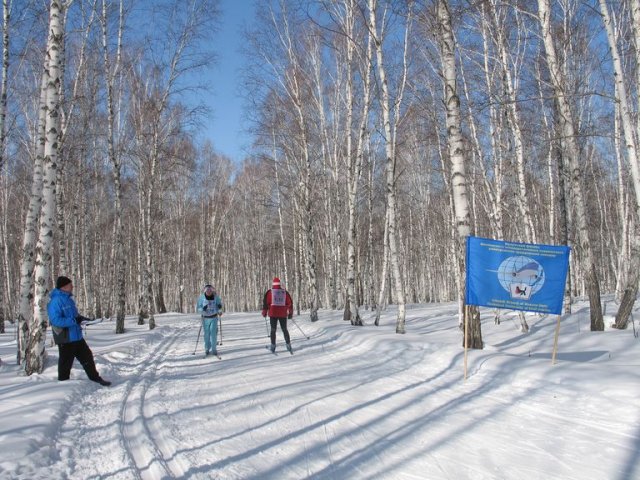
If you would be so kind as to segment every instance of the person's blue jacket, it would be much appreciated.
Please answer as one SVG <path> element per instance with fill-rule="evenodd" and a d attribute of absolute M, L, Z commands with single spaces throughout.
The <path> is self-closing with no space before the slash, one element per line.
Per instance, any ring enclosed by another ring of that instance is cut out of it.
<path fill-rule="evenodd" d="M 202 317 L 212 317 L 222 313 L 222 302 L 220 298 L 217 294 L 214 294 L 214 298 L 210 300 L 206 298 L 204 293 L 200 295 L 197 301 L 197 312 L 201 313 Z M 204 309 L 205 305 L 207 307 L 206 312 Z"/>
<path fill-rule="evenodd" d="M 77 308 L 70 292 L 66 292 L 55 288 L 51 293 L 49 302 L 47 306 L 47 312 L 54 336 L 54 340 L 56 344 L 73 342 L 81 340 L 83 336 L 81 327 L 77 322 L 78 313 Z"/>

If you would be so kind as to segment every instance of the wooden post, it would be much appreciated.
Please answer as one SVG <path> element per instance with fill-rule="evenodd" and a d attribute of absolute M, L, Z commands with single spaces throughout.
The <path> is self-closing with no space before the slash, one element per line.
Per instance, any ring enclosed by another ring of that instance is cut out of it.
<path fill-rule="evenodd" d="M 559 334 L 560 327 L 561 315 L 558 315 L 557 320 L 557 322 L 555 332 L 553 349 L 552 358 L 552 366 L 553 364 L 554 366 L 556 357 L 557 349 Z"/>
<path fill-rule="evenodd" d="M 467 361 L 468 339 L 468 324 L 469 310 L 468 305 L 465 305 L 464 310 L 464 379 L 466 382 L 467 376 Z"/>

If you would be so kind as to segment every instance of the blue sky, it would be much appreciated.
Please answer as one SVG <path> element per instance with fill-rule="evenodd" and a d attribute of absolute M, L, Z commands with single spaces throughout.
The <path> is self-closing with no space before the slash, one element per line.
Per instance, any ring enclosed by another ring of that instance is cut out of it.
<path fill-rule="evenodd" d="M 242 41 L 242 30 L 244 24 L 249 24 L 253 18 L 254 10 L 254 0 L 220 0 L 221 20 L 219 30 L 214 39 L 216 43 L 214 49 L 218 60 L 216 65 L 212 67 L 210 75 L 212 90 L 211 98 L 206 103 L 213 111 L 213 117 L 208 119 L 203 132 L 203 137 L 211 141 L 216 151 L 226 155 L 236 162 L 240 162 L 245 154 L 244 149 L 248 147 L 248 137 L 243 134 L 242 113 L 242 105 L 243 101 L 239 94 L 240 78 L 239 68 L 242 64 L 242 57 L 238 51 Z"/>

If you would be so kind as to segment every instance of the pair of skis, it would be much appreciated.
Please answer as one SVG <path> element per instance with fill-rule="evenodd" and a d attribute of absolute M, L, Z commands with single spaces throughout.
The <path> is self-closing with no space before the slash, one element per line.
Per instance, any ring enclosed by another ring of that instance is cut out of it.
<path fill-rule="evenodd" d="M 274 350 L 272 351 L 269 345 L 265 346 L 265 348 L 271 352 L 273 354 L 277 356 L 279 354 Z M 291 350 L 287 350 L 290 355 L 293 355 L 294 353 L 292 349 Z"/>

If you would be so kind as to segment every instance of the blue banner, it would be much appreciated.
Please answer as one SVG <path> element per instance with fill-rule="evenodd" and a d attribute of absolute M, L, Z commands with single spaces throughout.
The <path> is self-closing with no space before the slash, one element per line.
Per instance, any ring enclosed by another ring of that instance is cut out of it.
<path fill-rule="evenodd" d="M 506 242 L 476 237 L 468 237 L 466 256 L 466 291 L 465 300 L 468 305 L 554 314 L 561 314 L 569 259 L 570 247 L 560 246 Z"/>

